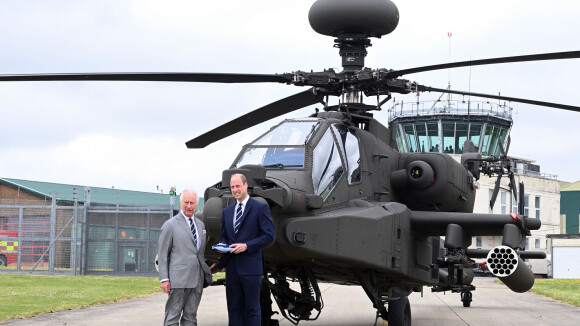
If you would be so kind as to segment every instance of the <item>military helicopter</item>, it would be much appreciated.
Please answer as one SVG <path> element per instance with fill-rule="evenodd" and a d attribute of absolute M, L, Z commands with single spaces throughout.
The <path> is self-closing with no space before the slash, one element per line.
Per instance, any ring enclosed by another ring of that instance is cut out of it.
<path fill-rule="evenodd" d="M 545 258 L 545 253 L 524 251 L 525 237 L 540 227 L 540 221 L 513 213 L 509 215 L 473 214 L 476 181 L 482 174 L 513 177 L 509 170 L 507 151 L 502 148 L 501 158 L 482 157 L 468 140 L 459 163 L 445 153 L 400 153 L 396 148 L 392 131 L 373 118 L 373 113 L 390 100 L 395 93 L 436 92 L 469 95 L 577 111 L 580 107 L 518 98 L 429 87 L 400 77 L 412 74 L 451 68 L 518 62 L 580 58 L 580 51 L 551 53 L 458 62 L 399 70 L 366 68 L 363 63 L 372 38 L 380 38 L 394 31 L 399 21 L 398 8 L 389 0 L 316 0 L 310 9 L 309 20 L 315 32 L 332 37 L 342 59 L 342 72 L 331 69 L 316 72 L 296 71 L 291 73 L 271 74 L 165 73 L 123 73 L 2 75 L 0 81 L 80 80 L 159 81 L 229 83 L 277 83 L 310 88 L 255 110 L 186 142 L 187 148 L 201 148 L 257 124 L 317 103 L 322 108 L 308 117 L 287 119 L 242 148 L 230 168 L 223 172 L 221 181 L 206 189 L 203 215 L 209 235 L 210 248 L 219 238 L 222 209 L 235 200 L 229 190 L 229 177 L 236 172 L 247 176 L 249 194 L 270 205 L 276 229 L 276 241 L 264 251 L 265 276 L 263 280 L 263 325 L 275 324 L 270 296 L 274 297 L 282 315 L 293 323 L 317 319 L 323 307 L 323 299 L 317 283 L 324 282 L 361 286 L 377 311 L 377 315 L 393 325 L 411 325 L 411 312 L 408 296 L 429 286 L 434 291 L 449 291 L 459 293 L 464 306 L 469 307 L 472 300 L 473 258 L 486 258 L 491 271 L 513 291 L 524 292 L 533 287 L 534 275 L 521 259 Z M 503 235 L 502 246 L 486 250 L 469 250 L 472 236 Z M 377 98 L 376 105 L 364 104 L 363 96 Z M 220 256 L 211 250 L 206 257 L 215 262 Z M 340 97 L 339 105 L 329 105 L 329 97 Z"/>

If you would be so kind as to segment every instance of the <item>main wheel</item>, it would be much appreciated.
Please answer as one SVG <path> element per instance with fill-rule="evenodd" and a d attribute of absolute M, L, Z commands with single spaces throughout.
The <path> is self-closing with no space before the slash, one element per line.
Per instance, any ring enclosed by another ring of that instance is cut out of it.
<path fill-rule="evenodd" d="M 411 308 L 409 303 L 408 296 L 402 296 L 397 300 L 393 301 L 389 301 L 388 306 L 388 322 L 389 326 L 411 326 Z"/>

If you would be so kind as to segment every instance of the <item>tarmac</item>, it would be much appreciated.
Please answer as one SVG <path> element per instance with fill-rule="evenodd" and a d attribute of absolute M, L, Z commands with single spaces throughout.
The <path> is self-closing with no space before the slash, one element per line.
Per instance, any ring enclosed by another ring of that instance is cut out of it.
<path fill-rule="evenodd" d="M 481 277 L 474 280 L 475 290 L 470 308 L 463 307 L 458 293 L 433 293 L 426 287 L 424 293 L 414 293 L 409 296 L 412 313 L 412 322 L 414 326 L 427 325 L 434 326 L 443 325 L 447 326 L 462 325 L 580 325 L 580 308 L 559 302 L 528 292 L 522 294 L 513 292 L 503 285 L 495 283 L 495 278 Z M 101 305 L 87 308 L 52 313 L 26 319 L 0 322 L 0 326 L 64 325 L 69 326 L 123 325 L 158 326 L 163 324 L 164 306 L 167 297 L 164 293 L 117 303 Z M 343 286 L 331 284 L 320 284 L 325 307 L 316 321 L 300 322 L 303 326 L 370 326 L 375 325 L 376 312 L 362 288 L 355 286 Z M 224 285 L 205 288 L 198 313 L 198 326 L 227 326 L 227 312 Z M 291 321 L 285 320 L 279 315 L 275 315 L 282 326 L 292 325 Z M 379 319 L 378 325 L 387 325 Z"/>

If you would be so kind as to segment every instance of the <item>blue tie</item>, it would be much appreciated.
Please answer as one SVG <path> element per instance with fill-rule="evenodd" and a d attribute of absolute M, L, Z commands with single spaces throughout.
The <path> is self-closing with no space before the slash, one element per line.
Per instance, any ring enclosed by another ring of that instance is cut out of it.
<path fill-rule="evenodd" d="M 239 203 L 237 208 L 234 223 L 234 229 L 235 233 L 237 233 L 239 229 L 241 221 L 242 213 L 242 203 Z"/>
<path fill-rule="evenodd" d="M 197 245 L 197 234 L 195 225 L 192 218 L 188 218 L 189 220 L 190 228 L 193 235 L 194 240 L 196 247 Z"/>

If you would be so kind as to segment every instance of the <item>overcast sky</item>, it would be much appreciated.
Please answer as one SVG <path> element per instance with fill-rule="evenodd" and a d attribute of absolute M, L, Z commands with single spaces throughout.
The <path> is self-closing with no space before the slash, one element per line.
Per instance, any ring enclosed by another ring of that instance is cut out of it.
<path fill-rule="evenodd" d="M 304 89 L 280 84 L 225 85 L 221 84 L 149 82 L 1 82 L 0 87 L 0 177 L 145 191 L 194 188 L 200 192 L 221 179 L 221 171 L 229 167 L 241 147 L 285 118 L 308 116 L 315 106 L 269 121 L 199 150 L 186 149 L 186 141 L 243 114 Z M 200 72 L 279 73 L 341 67 L 341 60 L 331 38 L 317 34 L 310 27 L 307 16 L 312 0 L 128 1 L 14 1 L 0 0 L 0 74 L 100 72 Z M 395 0 L 401 14 L 398 27 L 392 34 L 373 40 L 365 64 L 371 68 L 401 69 L 455 61 L 563 51 L 580 50 L 580 0 L 467 1 Z M 450 77 L 453 89 L 547 101 L 580 106 L 580 93 L 577 89 L 580 59 L 545 62 L 507 64 L 414 74 L 402 77 L 429 86 L 445 88 Z M 510 155 L 535 160 L 543 173 L 558 175 L 560 180 L 580 181 L 580 151 L 576 148 L 580 138 L 580 114 L 555 109 L 512 103 L 515 110 Z M 415 95 L 395 95 L 397 101 L 415 101 Z M 424 94 L 420 100 L 435 99 L 440 94 Z M 382 112 L 376 115 L 386 125 L 386 114 Z M 366 103 L 376 103 L 374 97 Z"/>

